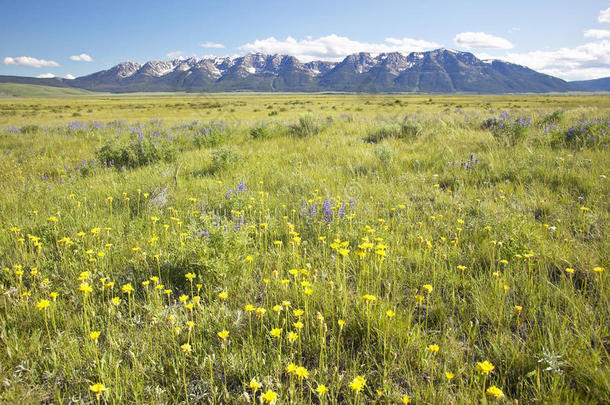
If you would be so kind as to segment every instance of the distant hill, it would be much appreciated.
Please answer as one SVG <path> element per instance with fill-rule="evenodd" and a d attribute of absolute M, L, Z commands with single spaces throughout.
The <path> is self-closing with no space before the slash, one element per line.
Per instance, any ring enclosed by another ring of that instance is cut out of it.
<path fill-rule="evenodd" d="M 132 92 L 163 92 L 182 91 L 189 92 L 256 91 L 310 92 L 331 91 L 374 93 L 408 92 L 417 93 L 473 93 L 477 94 L 538 93 L 578 91 L 609 91 L 608 79 L 570 83 L 558 78 L 537 72 L 526 67 L 498 60 L 480 60 L 471 53 L 444 49 L 425 52 L 413 52 L 406 55 L 397 52 L 380 54 L 374 57 L 368 53 L 359 53 L 347 56 L 340 62 L 315 61 L 303 63 L 293 56 L 281 55 L 250 54 L 238 57 L 194 58 L 165 61 L 150 61 L 146 63 L 124 62 L 106 70 L 69 80 L 57 78 L 49 79 L 40 79 L 10 76 L 0 76 L 0 82 L 31 84 L 121 93 Z"/>
<path fill-rule="evenodd" d="M 0 97 L 49 97 L 72 96 L 87 95 L 96 94 L 89 91 L 81 89 L 66 87 L 58 87 L 29 84 L 7 83 L 0 83 Z"/>
<path fill-rule="evenodd" d="M 578 91 L 597 92 L 602 91 L 606 92 L 610 92 L 610 77 L 606 77 L 608 78 L 592 79 L 594 80 L 576 81 L 570 82 L 574 89 Z"/>
<path fill-rule="evenodd" d="M 68 80 L 60 78 L 39 78 L 16 76 L 4 76 L 0 75 L 0 83 L 30 84 L 51 86 L 54 87 L 71 87 L 66 84 Z"/>

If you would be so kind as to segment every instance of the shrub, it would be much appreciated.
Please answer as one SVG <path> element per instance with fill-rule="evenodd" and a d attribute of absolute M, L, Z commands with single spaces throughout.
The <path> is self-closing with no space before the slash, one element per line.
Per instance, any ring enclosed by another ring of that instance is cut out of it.
<path fill-rule="evenodd" d="M 365 142 L 372 143 L 378 143 L 385 139 L 392 137 L 396 138 L 400 137 L 401 131 L 401 126 L 397 123 L 394 122 L 390 123 L 383 122 L 376 125 L 368 134 L 364 139 Z"/>
<path fill-rule="evenodd" d="M 531 125 L 532 119 L 523 117 L 510 118 L 505 111 L 499 118 L 491 118 L 484 120 L 481 124 L 481 128 L 490 130 L 496 139 L 501 140 L 511 145 L 515 145 L 526 139 Z"/>
<path fill-rule="evenodd" d="M 231 166 L 235 164 L 241 160 L 241 155 L 233 150 L 231 147 L 220 147 L 212 152 L 211 157 L 212 162 L 212 166 L 211 171 L 215 172 Z"/>
<path fill-rule="evenodd" d="M 272 137 L 276 131 L 276 128 L 268 124 L 263 123 L 259 123 L 250 129 L 250 136 L 254 139 L 268 139 Z"/>
<path fill-rule="evenodd" d="M 401 137 L 409 137 L 413 138 L 417 136 L 422 132 L 423 128 L 421 124 L 417 121 L 412 119 L 406 119 L 401 125 Z"/>
<path fill-rule="evenodd" d="M 271 132 L 269 127 L 264 124 L 259 124 L 254 127 L 250 129 L 250 136 L 254 139 L 267 139 L 271 137 Z"/>
<path fill-rule="evenodd" d="M 383 140 L 389 138 L 404 139 L 417 137 L 422 132 L 423 128 L 421 124 L 415 120 L 411 119 L 406 119 L 402 123 L 392 122 L 383 122 L 376 125 L 368 134 L 364 139 L 365 142 L 372 143 L 378 143 Z"/>
<path fill-rule="evenodd" d="M 493 118 L 489 118 L 482 121 L 481 126 L 482 129 L 492 130 L 492 131 L 500 127 L 502 122 L 499 118 L 491 117 Z"/>
<path fill-rule="evenodd" d="M 161 161 L 173 161 L 177 155 L 177 151 L 171 141 L 165 138 L 159 138 L 153 139 L 149 137 L 140 136 L 137 140 L 131 139 L 123 139 L 115 138 L 107 142 L 100 148 L 96 152 L 96 157 L 99 162 L 107 166 L 132 168 L 152 164 Z"/>
<path fill-rule="evenodd" d="M 20 132 L 23 134 L 31 134 L 39 132 L 41 130 L 40 126 L 32 124 L 27 125 L 23 126 L 20 128 Z"/>
<path fill-rule="evenodd" d="M 286 127 L 280 123 L 272 122 L 274 123 L 258 123 L 253 127 L 249 131 L 250 136 L 254 139 L 267 139 L 275 137 L 284 135 L 286 132 Z"/>
<path fill-rule="evenodd" d="M 540 126 L 558 125 L 562 123 L 565 119 L 565 115 L 563 110 L 557 110 L 551 113 L 541 116 L 538 122 Z"/>
<path fill-rule="evenodd" d="M 384 167 L 388 167 L 393 160 L 395 154 L 394 150 L 391 146 L 386 143 L 382 143 L 384 144 L 376 145 L 374 153 L 377 158 Z"/>
<path fill-rule="evenodd" d="M 318 118 L 310 114 L 307 114 L 300 117 L 298 123 L 294 124 L 290 126 L 290 131 L 294 136 L 301 137 L 305 137 L 315 135 L 319 133 L 323 129 L 323 125 L 322 121 Z"/>

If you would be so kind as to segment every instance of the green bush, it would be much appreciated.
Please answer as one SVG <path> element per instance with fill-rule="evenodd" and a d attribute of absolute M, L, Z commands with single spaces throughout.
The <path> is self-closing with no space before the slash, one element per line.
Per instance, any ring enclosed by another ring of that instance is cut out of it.
<path fill-rule="evenodd" d="M 510 118 L 505 111 L 499 118 L 491 118 L 484 120 L 481 124 L 481 128 L 490 130 L 496 139 L 511 145 L 515 145 L 523 141 L 527 138 L 532 123 L 532 119 L 523 117 Z"/>
<path fill-rule="evenodd" d="M 241 155 L 230 147 L 220 147 L 212 152 L 211 156 L 212 164 L 212 171 L 215 172 L 226 168 L 232 166 L 241 160 Z"/>
<path fill-rule="evenodd" d="M 23 134 L 31 134 L 39 132 L 41 130 L 40 126 L 34 124 L 31 124 L 23 126 L 20 128 L 20 132 Z"/>
<path fill-rule="evenodd" d="M 269 123 L 258 123 L 253 127 L 249 131 L 250 136 L 254 139 L 268 139 L 284 135 L 286 132 L 286 127 L 280 123 L 276 122 Z"/>
<path fill-rule="evenodd" d="M 392 122 L 386 122 L 378 123 L 367 135 L 364 139 L 365 142 L 372 143 L 378 143 L 385 139 L 390 138 L 400 139 L 415 138 L 422 132 L 423 128 L 421 124 L 415 120 L 411 119 L 405 119 L 402 123 Z"/>
<path fill-rule="evenodd" d="M 105 166 L 121 168 L 131 168 L 153 164 L 160 161 L 174 161 L 178 152 L 170 140 L 163 138 L 152 139 L 149 137 L 142 137 L 138 140 L 130 139 L 120 139 L 116 138 L 109 141 L 96 151 L 96 159 Z"/>
<path fill-rule="evenodd" d="M 413 138 L 419 135 L 423 131 L 423 127 L 418 121 L 411 119 L 406 119 L 401 125 L 401 137 L 408 137 Z"/>
<path fill-rule="evenodd" d="M 391 146 L 386 143 L 383 143 L 376 146 L 374 151 L 375 155 L 380 162 L 384 167 L 388 167 L 394 159 L 395 154 L 394 150 Z"/>
<path fill-rule="evenodd" d="M 267 139 L 271 137 L 271 131 L 269 127 L 267 125 L 263 124 L 259 124 L 252 128 L 251 128 L 249 132 L 251 137 L 254 139 Z"/>
<path fill-rule="evenodd" d="M 306 137 L 318 134 L 322 130 L 324 126 L 322 121 L 318 118 L 311 114 L 307 114 L 300 117 L 298 123 L 294 124 L 290 126 L 290 131 L 294 136 L 301 137 Z"/>
<path fill-rule="evenodd" d="M 378 143 L 385 139 L 390 138 L 399 138 L 401 134 L 401 125 L 397 123 L 393 122 L 389 123 L 383 122 L 376 125 L 367 135 L 364 139 L 365 142 L 372 143 Z"/>
<path fill-rule="evenodd" d="M 256 123 L 258 124 L 251 128 L 249 132 L 251 137 L 254 139 L 268 139 L 274 136 L 277 132 L 277 125 L 274 125 L 266 123 Z"/>
<path fill-rule="evenodd" d="M 538 123 L 540 126 L 557 125 L 562 124 L 565 118 L 565 114 L 563 110 L 557 110 L 553 112 L 548 114 L 544 115 L 539 118 Z"/>

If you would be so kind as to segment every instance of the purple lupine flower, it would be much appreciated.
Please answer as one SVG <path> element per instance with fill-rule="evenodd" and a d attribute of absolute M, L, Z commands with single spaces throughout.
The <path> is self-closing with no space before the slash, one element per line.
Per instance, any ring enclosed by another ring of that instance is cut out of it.
<path fill-rule="evenodd" d="M 315 203 L 312 202 L 310 205 L 309 210 L 309 216 L 312 217 L 316 215 L 317 211 L 317 209 Z"/>
<path fill-rule="evenodd" d="M 234 230 L 236 231 L 240 230 L 242 225 L 243 225 L 244 220 L 244 216 L 242 215 L 236 224 L 235 223 Z"/>
<path fill-rule="evenodd" d="M 325 215 L 327 223 L 332 221 L 332 209 L 330 201 L 326 200 L 325 199 L 323 207 L 323 211 Z"/>

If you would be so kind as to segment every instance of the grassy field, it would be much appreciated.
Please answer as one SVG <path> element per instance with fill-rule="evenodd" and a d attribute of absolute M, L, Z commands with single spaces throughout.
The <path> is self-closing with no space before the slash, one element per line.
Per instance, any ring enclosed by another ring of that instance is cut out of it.
<path fill-rule="evenodd" d="M 610 403 L 609 216 L 610 96 L 440 96 L 305 94 L 232 94 L 204 95 L 138 95 L 0 99 L 0 402 L 9 403 L 353 403 Z"/>

